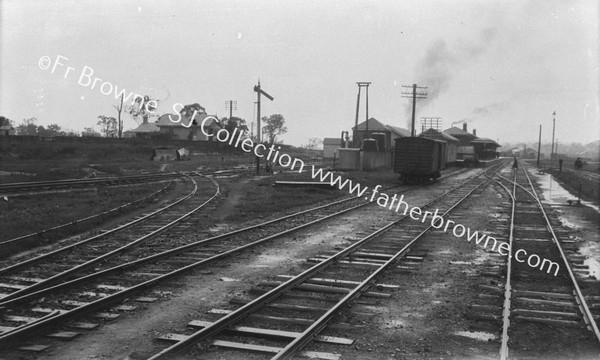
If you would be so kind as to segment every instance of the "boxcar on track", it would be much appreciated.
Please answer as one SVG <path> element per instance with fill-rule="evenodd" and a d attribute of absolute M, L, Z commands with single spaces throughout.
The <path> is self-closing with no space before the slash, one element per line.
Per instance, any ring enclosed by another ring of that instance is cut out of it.
<path fill-rule="evenodd" d="M 406 184 L 420 184 L 440 177 L 440 171 L 445 168 L 445 149 L 443 141 L 417 137 L 404 137 L 395 140 L 394 164 L 394 171 L 400 174 L 400 180 Z"/>

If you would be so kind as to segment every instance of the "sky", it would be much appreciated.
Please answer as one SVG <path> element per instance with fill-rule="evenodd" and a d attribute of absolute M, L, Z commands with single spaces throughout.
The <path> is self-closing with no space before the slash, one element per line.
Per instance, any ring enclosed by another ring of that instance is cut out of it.
<path fill-rule="evenodd" d="M 542 124 L 542 142 L 551 142 L 553 115 L 556 111 L 556 136 L 561 143 L 576 142 L 587 143 L 600 139 L 599 2 L 592 0 L 379 0 L 261 1 L 63 0 L 0 0 L 0 114 L 13 120 L 17 126 L 23 119 L 36 117 L 41 125 L 55 124 L 77 131 L 96 126 L 99 115 L 116 116 L 117 94 L 121 89 L 159 99 L 157 114 L 174 113 L 174 104 L 200 103 L 209 113 L 228 117 L 227 100 L 238 102 L 234 115 L 255 123 L 256 114 L 254 86 L 260 78 L 262 89 L 275 98 L 271 101 L 263 98 L 261 115 L 283 114 L 289 131 L 280 138 L 286 144 L 305 145 L 310 138 L 337 137 L 354 126 L 358 88 L 356 82 L 370 82 L 368 115 L 386 124 L 410 129 L 411 100 L 402 96 L 413 83 L 426 88 L 427 98 L 417 100 L 416 117 L 442 117 L 443 129 L 466 122 L 470 131 L 477 128 L 477 135 L 505 143 L 536 142 Z M 128 115 L 123 116 L 126 129 L 136 128 L 137 122 Z M 359 123 L 366 118 L 364 92 L 360 103 Z"/>

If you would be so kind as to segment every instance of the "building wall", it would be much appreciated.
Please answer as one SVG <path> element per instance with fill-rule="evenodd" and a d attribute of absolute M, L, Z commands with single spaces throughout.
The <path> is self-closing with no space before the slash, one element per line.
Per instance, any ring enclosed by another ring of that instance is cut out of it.
<path fill-rule="evenodd" d="M 340 148 L 340 144 L 333 145 L 325 144 L 323 146 L 323 157 L 326 158 L 334 158 L 334 154 L 336 158 L 339 158 L 339 153 L 338 149 Z"/>
<path fill-rule="evenodd" d="M 447 144 L 447 156 L 446 160 L 447 164 L 453 164 L 456 162 L 457 154 L 458 143 L 448 141 Z"/>

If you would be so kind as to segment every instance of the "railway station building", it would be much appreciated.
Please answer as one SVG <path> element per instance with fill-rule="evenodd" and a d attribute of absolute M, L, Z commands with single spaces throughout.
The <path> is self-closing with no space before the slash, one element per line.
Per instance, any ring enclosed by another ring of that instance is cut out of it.
<path fill-rule="evenodd" d="M 463 122 L 463 128 L 461 129 L 456 127 L 452 127 L 443 131 L 444 134 L 449 135 L 453 137 L 459 141 L 458 146 L 470 146 L 472 141 L 477 138 L 475 129 L 473 130 L 473 134 L 469 133 L 467 129 L 467 124 Z"/>
<path fill-rule="evenodd" d="M 457 152 L 459 141 L 458 139 L 452 136 L 442 132 L 440 132 L 432 128 L 431 128 L 422 132 L 419 136 L 420 137 L 436 140 L 440 140 L 446 142 L 446 152 L 445 150 L 446 158 L 446 164 L 455 164 L 457 157 Z"/>

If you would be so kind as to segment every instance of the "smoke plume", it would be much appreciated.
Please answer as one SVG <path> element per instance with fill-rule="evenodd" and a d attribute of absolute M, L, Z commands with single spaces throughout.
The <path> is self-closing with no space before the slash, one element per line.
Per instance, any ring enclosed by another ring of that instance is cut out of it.
<path fill-rule="evenodd" d="M 461 70 L 487 50 L 494 39 L 497 31 L 493 28 L 485 28 L 473 43 L 468 43 L 464 41 L 458 41 L 451 48 L 445 40 L 441 39 L 435 40 L 427 49 L 423 57 L 417 64 L 415 70 L 417 85 L 426 87 L 427 97 L 426 99 L 417 100 L 417 112 L 431 102 L 447 91 L 450 86 L 453 74 Z M 408 116 L 408 125 L 410 128 L 410 115 L 412 111 L 412 102 L 407 100 L 405 109 Z M 405 93 L 413 90 L 405 89 Z"/>

